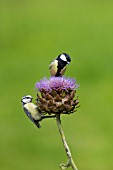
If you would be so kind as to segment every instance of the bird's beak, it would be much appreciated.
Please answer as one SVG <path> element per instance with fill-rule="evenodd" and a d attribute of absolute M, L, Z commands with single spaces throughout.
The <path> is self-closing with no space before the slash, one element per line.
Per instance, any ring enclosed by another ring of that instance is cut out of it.
<path fill-rule="evenodd" d="M 67 61 L 68 66 L 69 64 L 71 63 Z"/>

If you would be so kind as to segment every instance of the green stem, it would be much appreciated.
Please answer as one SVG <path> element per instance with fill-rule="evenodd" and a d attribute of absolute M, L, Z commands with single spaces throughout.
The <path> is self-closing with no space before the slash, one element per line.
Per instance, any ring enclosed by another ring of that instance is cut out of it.
<path fill-rule="evenodd" d="M 60 166 L 62 170 L 68 168 L 70 166 L 71 166 L 73 170 L 78 170 L 72 158 L 72 156 L 68 145 L 67 144 L 66 140 L 62 127 L 61 128 L 60 114 L 57 115 L 56 113 L 56 120 L 59 132 L 60 132 L 60 134 L 63 144 L 65 150 L 68 158 L 68 162 L 65 164 L 61 164 Z"/>

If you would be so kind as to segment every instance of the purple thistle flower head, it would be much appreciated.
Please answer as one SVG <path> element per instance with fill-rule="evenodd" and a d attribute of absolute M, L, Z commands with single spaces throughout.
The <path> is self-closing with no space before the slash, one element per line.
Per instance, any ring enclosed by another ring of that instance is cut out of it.
<path fill-rule="evenodd" d="M 74 90 L 79 87 L 78 86 L 76 83 L 76 80 L 75 79 L 63 76 L 64 77 L 50 77 L 49 79 L 45 78 L 44 78 L 38 82 L 36 83 L 36 87 L 40 92 L 44 90 L 44 91 L 49 92 L 51 92 L 53 90 L 57 91 L 58 90 L 66 90 L 64 91 L 70 90 Z"/>
<path fill-rule="evenodd" d="M 77 97 L 75 100 L 76 89 L 78 86 L 75 79 L 63 76 L 64 77 L 50 77 L 49 79 L 45 78 L 36 83 L 36 89 L 40 92 L 40 96 L 38 93 L 37 96 L 37 103 L 38 107 L 42 112 L 50 114 L 60 114 L 62 113 L 67 114 L 72 113 L 76 111 L 75 109 L 79 102 Z"/>

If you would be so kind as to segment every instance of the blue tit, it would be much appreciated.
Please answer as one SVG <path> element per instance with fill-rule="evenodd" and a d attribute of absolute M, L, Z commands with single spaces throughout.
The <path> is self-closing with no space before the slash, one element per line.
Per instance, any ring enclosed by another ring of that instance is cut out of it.
<path fill-rule="evenodd" d="M 64 53 L 63 53 L 59 55 L 56 59 L 52 61 L 49 67 L 51 76 L 56 76 L 57 77 L 61 76 L 65 73 L 67 66 L 67 64 L 70 64 L 71 60 L 70 56 L 68 54 Z"/>
<path fill-rule="evenodd" d="M 49 116 L 43 115 L 41 111 L 39 110 L 37 105 L 33 104 L 32 101 L 33 97 L 29 95 L 22 97 L 21 102 L 22 102 L 22 106 L 24 111 L 31 121 L 39 128 L 41 127 L 39 122 L 43 119 L 47 118 L 51 118 L 56 117 L 55 115 Z"/>
<path fill-rule="evenodd" d="M 41 113 L 38 109 L 38 106 L 32 103 L 32 98 L 33 100 L 32 96 L 28 95 L 21 98 L 23 99 L 21 100 L 23 108 L 24 111 L 31 121 L 39 128 L 41 127 L 39 123 L 39 122 L 41 119 Z"/>

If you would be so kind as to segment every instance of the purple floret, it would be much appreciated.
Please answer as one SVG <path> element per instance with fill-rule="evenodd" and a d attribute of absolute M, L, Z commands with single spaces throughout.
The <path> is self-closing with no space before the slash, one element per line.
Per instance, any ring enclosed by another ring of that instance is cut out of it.
<path fill-rule="evenodd" d="M 64 77 L 50 77 L 50 79 L 44 78 L 38 82 L 36 83 L 36 87 L 40 92 L 44 90 L 50 92 L 54 89 L 55 90 L 61 89 L 62 90 L 66 90 L 71 89 L 69 90 L 74 90 L 79 86 L 76 84 L 76 80 L 75 79 L 63 76 Z"/>
<path fill-rule="evenodd" d="M 49 80 L 47 78 L 43 78 L 43 79 L 36 83 L 36 88 L 40 91 L 44 90 L 47 91 L 51 91 L 51 88 L 49 86 Z"/>

